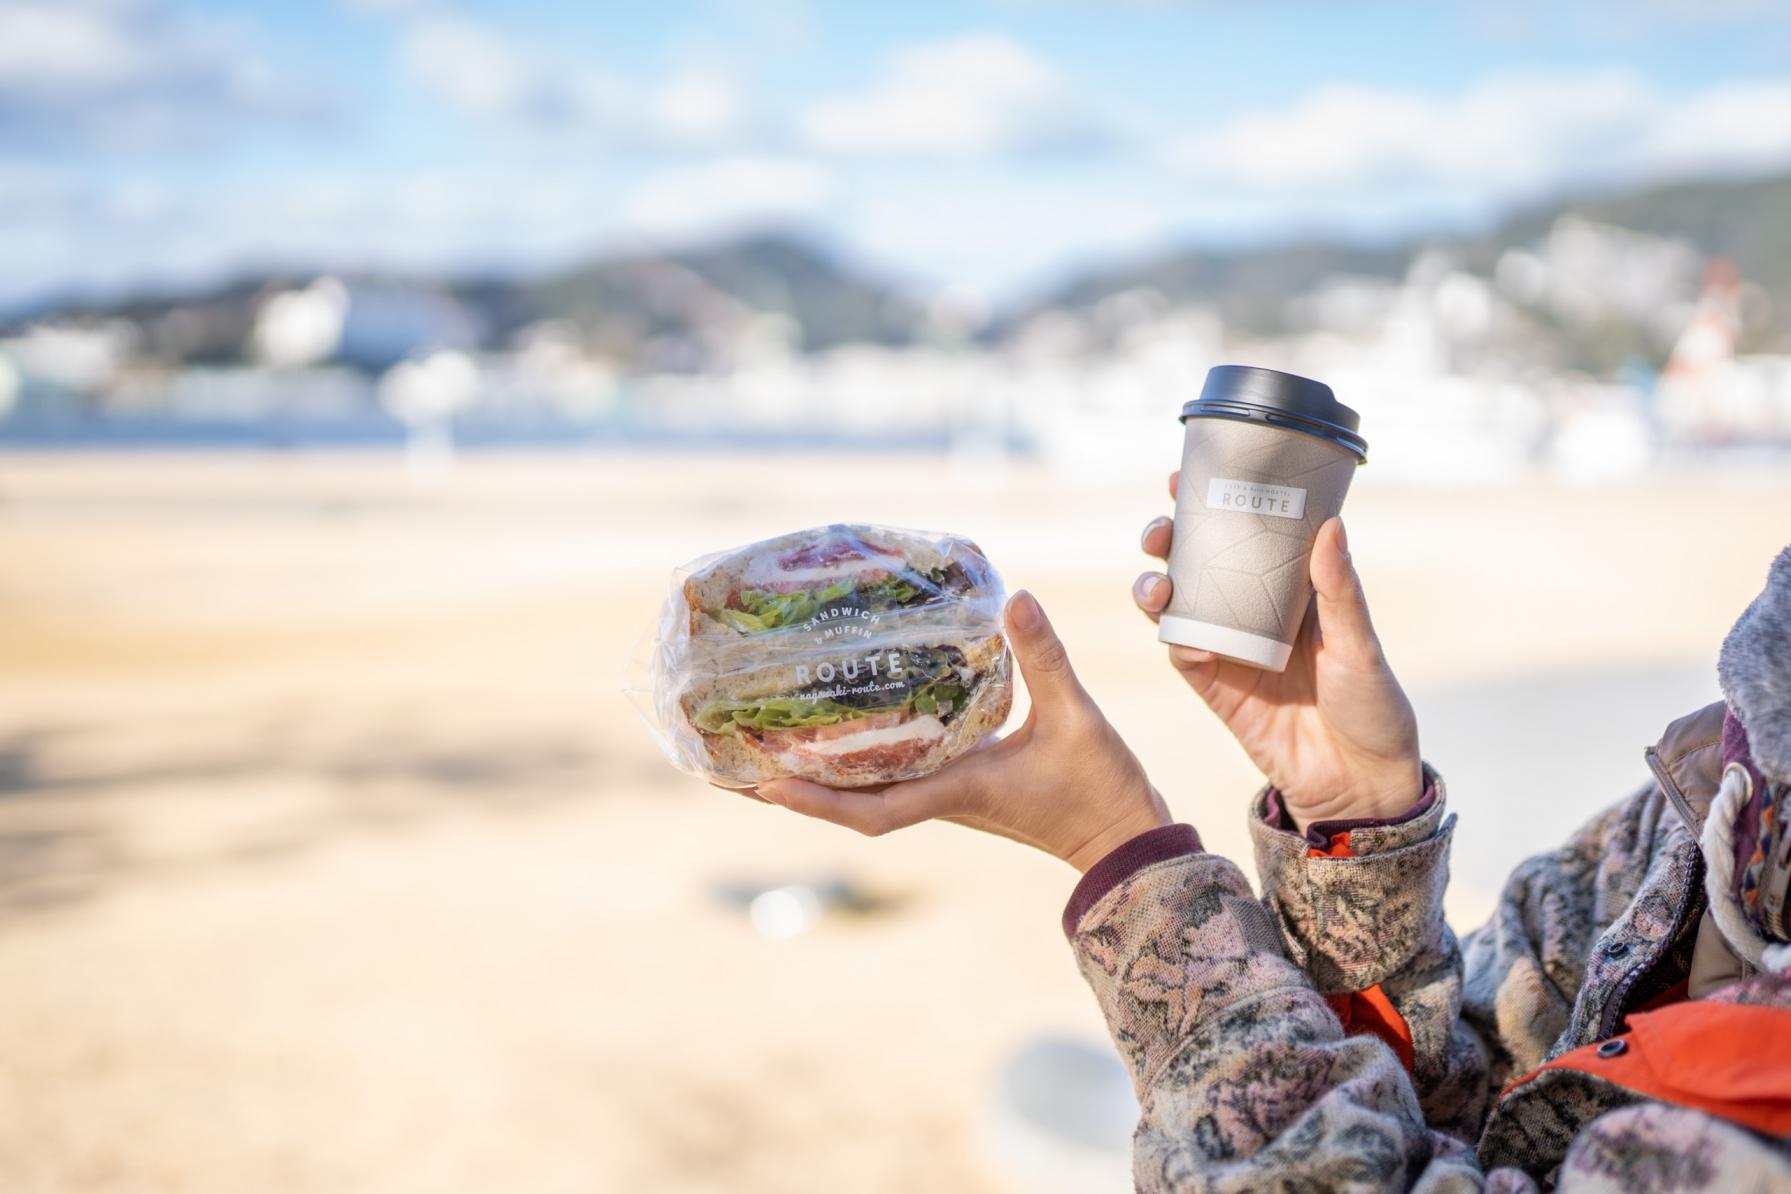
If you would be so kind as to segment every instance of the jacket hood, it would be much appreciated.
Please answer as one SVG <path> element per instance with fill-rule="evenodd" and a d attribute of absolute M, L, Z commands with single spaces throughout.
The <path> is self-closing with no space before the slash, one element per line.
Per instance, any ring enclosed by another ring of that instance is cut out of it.
<path fill-rule="evenodd" d="M 1780 553 L 1769 569 L 1766 586 L 1731 629 L 1723 645 L 1718 666 L 1719 679 L 1727 701 L 1744 728 L 1754 764 L 1765 777 L 1776 784 L 1791 784 L 1791 546 Z"/>

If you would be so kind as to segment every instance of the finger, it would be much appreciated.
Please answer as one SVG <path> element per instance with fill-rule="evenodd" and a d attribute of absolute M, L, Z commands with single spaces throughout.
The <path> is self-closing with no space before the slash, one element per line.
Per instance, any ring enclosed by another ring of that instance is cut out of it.
<path fill-rule="evenodd" d="M 1172 584 L 1165 575 L 1154 572 L 1145 572 L 1136 579 L 1133 588 L 1133 598 L 1139 609 L 1154 623 L 1168 603 L 1172 592 Z"/>
<path fill-rule="evenodd" d="M 1216 662 L 1219 657 L 1211 651 L 1173 644 L 1170 648 L 1171 661 L 1180 670 L 1185 670 Z"/>
<path fill-rule="evenodd" d="M 1180 470 L 1169 473 L 1168 486 L 1169 494 L 1172 500 L 1178 497 Z"/>
<path fill-rule="evenodd" d="M 1169 649 L 1169 656 L 1172 667 L 1181 675 L 1186 683 L 1211 707 L 1221 694 L 1220 675 L 1224 663 L 1214 652 L 1173 644 Z"/>
<path fill-rule="evenodd" d="M 1317 639 L 1322 642 L 1324 651 L 1358 667 L 1375 667 L 1381 663 L 1381 648 L 1370 617 L 1361 581 L 1348 551 L 1347 535 L 1340 519 L 1332 518 L 1321 527 L 1314 544 L 1310 569 L 1312 582 L 1316 591 Z"/>
<path fill-rule="evenodd" d="M 1068 708 L 1086 702 L 1088 698 L 1073 671 L 1064 646 L 1035 597 L 1023 590 L 1010 599 L 1007 611 L 1007 623 L 1012 647 L 1036 709 Z"/>
<path fill-rule="evenodd" d="M 798 778 L 782 778 L 761 783 L 758 790 L 766 800 L 804 815 L 831 822 L 870 836 L 877 836 L 927 819 L 935 813 L 922 796 L 900 790 L 908 785 L 897 784 L 880 791 L 836 789 Z"/>
<path fill-rule="evenodd" d="M 1141 548 L 1147 554 L 1158 558 L 1167 559 L 1171 544 L 1173 521 L 1168 517 L 1158 517 L 1147 524 L 1141 536 Z"/>
<path fill-rule="evenodd" d="M 763 803 L 769 803 L 751 787 L 735 787 L 711 782 L 711 786 L 728 793 L 748 798 Z"/>

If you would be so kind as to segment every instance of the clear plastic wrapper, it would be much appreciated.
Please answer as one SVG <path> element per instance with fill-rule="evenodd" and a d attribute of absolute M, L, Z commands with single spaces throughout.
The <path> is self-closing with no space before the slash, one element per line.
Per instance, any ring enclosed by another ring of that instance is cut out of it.
<path fill-rule="evenodd" d="M 999 576 L 975 543 L 959 537 L 862 525 L 835 524 L 783 536 L 695 560 L 675 572 L 657 632 L 638 661 L 629 689 L 669 759 L 681 769 L 724 787 L 745 787 L 776 777 L 799 776 L 836 787 L 866 786 L 925 776 L 966 751 L 1005 721 L 1012 702 L 1011 665 L 1001 621 L 1006 597 Z"/>

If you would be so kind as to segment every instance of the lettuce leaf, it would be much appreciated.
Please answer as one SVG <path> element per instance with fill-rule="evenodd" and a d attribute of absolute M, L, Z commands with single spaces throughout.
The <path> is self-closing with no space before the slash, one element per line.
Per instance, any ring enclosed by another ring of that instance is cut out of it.
<path fill-rule="evenodd" d="M 698 727 L 708 733 L 731 734 L 742 728 L 757 732 L 836 724 L 843 720 L 864 715 L 865 711 L 850 708 L 829 700 L 794 697 L 782 697 L 751 701 L 717 701 L 706 706 L 696 717 Z"/>
<path fill-rule="evenodd" d="M 880 612 L 908 605 L 925 591 L 906 578 L 899 576 L 893 576 L 872 583 L 858 590 L 857 596 L 860 607 L 873 612 Z"/>
<path fill-rule="evenodd" d="M 916 710 L 924 714 L 935 715 L 949 713 L 961 706 L 965 691 L 960 685 L 954 683 L 934 682 L 916 690 L 909 702 Z"/>
<path fill-rule="evenodd" d="M 881 612 L 914 604 L 917 598 L 931 598 L 932 591 L 916 583 L 917 577 L 893 576 L 856 588 L 852 579 L 843 579 L 821 589 L 781 593 L 752 589 L 743 590 L 739 595 L 740 610 L 724 609 L 709 611 L 713 617 L 741 633 L 755 634 L 807 622 L 827 605 L 851 597 L 849 604 L 870 612 Z"/>
<path fill-rule="evenodd" d="M 746 634 L 761 633 L 773 628 L 760 616 L 743 611 L 724 608 L 713 612 L 713 616 L 735 630 Z"/>
<path fill-rule="evenodd" d="M 740 595 L 740 602 L 745 611 L 762 621 L 766 630 L 807 622 L 823 604 L 843 598 L 852 592 L 852 582 L 844 580 L 817 591 L 799 591 L 788 593 L 777 593 L 761 590 L 743 590 Z"/>
<path fill-rule="evenodd" d="M 751 701 L 715 701 L 704 707 L 695 718 L 698 728 L 711 734 L 732 734 L 742 729 L 758 733 L 779 730 L 836 724 L 883 712 L 911 708 L 920 713 L 943 718 L 962 708 L 966 690 L 955 682 L 935 681 L 909 691 L 904 699 L 890 704 L 866 708 L 851 707 L 829 699 L 794 696 L 767 698 Z"/>

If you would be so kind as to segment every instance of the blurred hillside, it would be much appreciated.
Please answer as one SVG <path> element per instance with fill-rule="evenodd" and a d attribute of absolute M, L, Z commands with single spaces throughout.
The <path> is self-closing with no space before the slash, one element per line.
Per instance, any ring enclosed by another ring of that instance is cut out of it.
<path fill-rule="evenodd" d="M 1079 274 L 1044 295 L 1024 298 L 982 320 L 969 313 L 981 340 L 998 342 L 1024 328 L 1029 319 L 1056 310 L 1087 312 L 1122 294 L 1147 293 L 1168 306 L 1211 305 L 1230 329 L 1263 336 L 1300 330 L 1315 323 L 1311 298 L 1339 281 L 1397 283 L 1424 253 L 1442 254 L 1464 270 L 1493 279 L 1507 254 L 1545 250 L 1556 231 L 1588 222 L 1638 234 L 1635 246 L 1738 261 L 1756 292 L 1744 347 L 1791 344 L 1791 330 L 1768 313 L 1791 310 L 1791 177 L 1711 181 L 1658 187 L 1623 195 L 1558 201 L 1517 211 L 1486 235 L 1422 237 L 1380 246 L 1321 239 L 1227 251 L 1195 246 Z M 636 252 L 599 257 L 573 269 L 536 278 L 344 278 L 364 288 L 444 295 L 465 322 L 451 337 L 474 347 L 497 347 L 545 320 L 573 328 L 588 347 L 628 366 L 697 369 L 713 362 L 705 348 L 754 318 L 768 315 L 800 351 L 819 351 L 851 343 L 908 345 L 940 332 L 937 310 L 866 263 L 846 262 L 793 233 L 767 232 L 659 254 Z M 251 360 L 253 315 L 260 300 L 310 280 L 284 273 L 242 277 L 212 291 L 140 296 L 113 303 L 60 302 L 38 307 L 0 326 L 15 330 L 33 323 L 122 319 L 142 326 L 152 355 L 168 363 Z M 1597 368 L 1618 363 L 1603 345 L 1555 345 L 1566 363 Z M 1622 345 L 1654 365 L 1664 364 L 1670 343 L 1643 334 Z M 1557 340 L 1572 336 L 1542 303 L 1530 302 L 1539 333 Z M 1687 279 L 1674 276 L 1655 298 L 1685 301 Z M 946 332 L 958 328 L 966 313 L 953 311 Z M 1638 311 L 1629 322 L 1648 323 Z"/>
<path fill-rule="evenodd" d="M 1231 251 L 1189 249 L 1086 273 L 1049 294 L 993 309 L 960 292 L 922 293 L 790 233 L 765 233 L 671 251 L 621 253 L 536 278 L 439 278 L 341 274 L 246 277 L 208 292 L 41 309 L 0 330 L 0 445 L 135 443 L 276 446 L 408 443 L 415 460 L 444 461 L 458 446 L 659 442 L 943 450 L 975 456 L 1031 455 L 1072 470 L 1113 469 L 1162 436 L 1164 421 L 1212 363 L 1240 359 L 1327 379 L 1371 421 L 1384 464 L 1375 475 L 1429 481 L 1487 480 L 1541 467 L 1584 482 L 1634 475 L 1663 461 L 1717 448 L 1774 451 L 1791 443 L 1791 234 L 1783 224 L 1791 176 L 1677 186 L 1521 210 L 1487 234 L 1375 246 L 1313 242 Z"/>
<path fill-rule="evenodd" d="M 1791 175 L 1764 179 L 1708 181 L 1656 187 L 1624 195 L 1556 201 L 1516 211 L 1490 232 L 1479 236 L 1424 238 L 1380 247 L 1313 241 L 1231 252 L 1193 249 L 1087 273 L 1009 318 L 1010 325 L 1050 307 L 1089 310 L 1115 295 L 1131 291 L 1152 291 L 1172 303 L 1214 303 L 1228 325 L 1260 334 L 1274 334 L 1311 326 L 1311 310 L 1297 301 L 1339 278 L 1378 280 L 1390 284 L 1405 276 L 1420 253 L 1436 252 L 1481 276 L 1494 277 L 1505 254 L 1545 247 L 1556 229 L 1598 224 L 1639 234 L 1644 250 L 1653 242 L 1678 242 L 1702 255 L 1741 262 L 1748 278 L 1776 312 L 1791 312 L 1791 228 L 1783 214 L 1791 209 Z M 1542 331 L 1569 364 L 1595 367 L 1615 365 L 1608 344 L 1562 343 L 1572 335 L 1541 303 L 1527 303 Z M 1791 326 L 1770 319 L 1767 306 L 1757 304 L 1747 329 L 1747 347 L 1791 344 Z M 1641 336 L 1624 345 L 1657 365 L 1665 362 L 1666 350 L 1655 337 Z"/>

